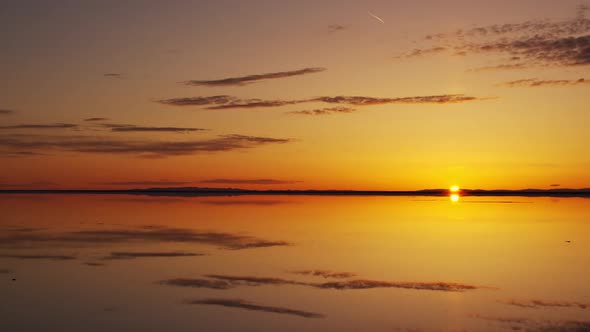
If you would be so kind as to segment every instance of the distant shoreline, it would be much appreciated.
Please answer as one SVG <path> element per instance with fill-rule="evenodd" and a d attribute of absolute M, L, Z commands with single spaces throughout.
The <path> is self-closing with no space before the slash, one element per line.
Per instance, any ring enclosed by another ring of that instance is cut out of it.
<path fill-rule="evenodd" d="M 432 189 L 412 191 L 389 191 L 367 190 L 256 190 L 225 188 L 150 188 L 146 189 L 100 190 L 85 189 L 75 190 L 0 190 L 0 195 L 5 194 L 108 194 L 131 195 L 162 196 L 279 196 L 448 196 L 453 193 L 446 189 Z M 501 197 L 510 196 L 533 197 L 586 197 L 590 198 L 590 189 L 558 189 L 494 190 L 464 189 L 457 193 L 461 196 L 497 196 Z"/>

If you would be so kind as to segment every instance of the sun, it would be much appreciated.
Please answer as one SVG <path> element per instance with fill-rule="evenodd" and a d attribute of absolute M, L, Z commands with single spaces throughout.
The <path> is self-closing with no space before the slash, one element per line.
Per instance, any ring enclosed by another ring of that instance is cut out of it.
<path fill-rule="evenodd" d="M 459 192 L 460 190 L 459 186 L 455 185 L 452 185 L 449 190 L 454 193 Z"/>
<path fill-rule="evenodd" d="M 454 203 L 459 201 L 460 200 L 460 196 L 457 194 L 454 194 L 450 195 L 450 199 L 452 203 L 453 202 Z"/>

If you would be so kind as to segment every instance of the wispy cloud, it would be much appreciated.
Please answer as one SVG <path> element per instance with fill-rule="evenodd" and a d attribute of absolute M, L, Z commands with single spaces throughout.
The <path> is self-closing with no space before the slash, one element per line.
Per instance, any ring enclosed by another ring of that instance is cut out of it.
<path fill-rule="evenodd" d="M 288 105 L 292 105 L 309 102 L 309 100 L 270 100 L 250 99 L 245 100 L 240 100 L 226 104 L 207 107 L 207 109 L 219 110 L 228 109 L 241 109 L 264 108 L 279 107 Z"/>
<path fill-rule="evenodd" d="M 240 276 L 220 275 L 210 274 L 205 277 L 230 282 L 236 286 L 242 285 L 249 286 L 274 285 L 302 285 L 307 286 L 312 285 L 305 282 L 301 282 L 293 280 L 271 277 L 245 276 Z"/>
<path fill-rule="evenodd" d="M 514 324 L 527 324 L 531 322 L 531 320 L 526 318 L 518 317 L 510 317 L 490 316 L 478 314 L 471 314 L 473 315 L 469 315 L 469 317 L 482 320 L 495 322 L 499 323 Z"/>
<path fill-rule="evenodd" d="M 461 94 L 450 94 L 446 95 L 418 96 L 410 97 L 388 98 L 382 98 L 359 96 L 347 96 L 325 97 L 319 97 L 314 99 L 314 101 L 318 101 L 337 104 L 345 104 L 357 106 L 392 104 L 436 104 L 459 103 L 481 100 L 481 98 L 474 97 Z"/>
<path fill-rule="evenodd" d="M 110 129 L 113 132 L 163 132 L 184 133 L 202 131 L 206 131 L 207 129 L 200 128 L 182 127 L 160 127 L 144 126 L 140 126 L 128 124 L 101 124 L 102 127 Z"/>
<path fill-rule="evenodd" d="M 69 129 L 78 128 L 78 125 L 74 124 L 61 123 L 57 123 L 55 124 L 24 124 L 5 126 L 0 126 L 0 130 L 25 129 Z"/>
<path fill-rule="evenodd" d="M 4 109 L 0 109 L 0 115 L 9 115 L 15 113 L 15 111 L 14 110 Z"/>
<path fill-rule="evenodd" d="M 13 254 L 15 255 L 7 254 L 2 254 L 1 253 L 0 258 L 16 259 L 23 260 L 52 260 L 56 261 L 73 260 L 77 258 L 75 256 L 63 255 L 55 255 L 33 254 Z"/>
<path fill-rule="evenodd" d="M 590 84 L 590 80 L 582 78 L 575 80 L 540 80 L 536 78 L 530 79 L 524 79 L 511 81 L 500 84 L 501 86 L 512 87 L 530 87 L 553 86 L 570 86 L 586 84 Z"/>
<path fill-rule="evenodd" d="M 193 279 L 179 278 L 166 280 L 160 281 L 159 280 L 158 284 L 165 285 L 182 287 L 199 288 L 206 288 L 211 289 L 224 290 L 234 288 L 238 286 L 230 281 L 221 280 L 203 279 L 199 278 Z"/>
<path fill-rule="evenodd" d="M 83 262 L 85 263 L 81 263 L 84 265 L 94 267 L 101 267 L 106 265 L 106 264 L 98 262 Z"/>
<path fill-rule="evenodd" d="M 302 181 L 284 180 L 263 178 L 259 179 L 237 179 L 219 178 L 217 179 L 208 179 L 200 181 L 200 183 L 209 184 L 220 184 L 241 185 L 245 184 L 266 185 L 272 185 L 291 184 L 298 183 Z"/>
<path fill-rule="evenodd" d="M 535 66 L 573 66 L 590 64 L 590 21 L 585 17 L 585 11 L 578 11 L 577 17 L 563 21 L 538 20 L 476 27 L 467 29 L 461 29 L 453 32 L 433 34 L 426 36 L 425 40 L 436 44 L 416 49 L 399 57 L 409 57 L 435 54 L 447 51 L 455 55 L 471 55 L 475 54 L 504 56 L 504 62 L 496 66 L 485 67 L 478 70 L 509 69 L 518 69 Z M 513 61 L 519 61 L 518 64 L 509 63 Z"/>
<path fill-rule="evenodd" d="M 315 285 L 317 288 L 342 290 L 357 289 L 388 288 L 399 288 L 408 289 L 453 292 L 460 292 L 482 288 L 477 286 L 465 284 L 448 282 L 398 282 L 380 281 L 359 279 L 361 280 L 338 281 L 334 282 L 329 282 Z"/>
<path fill-rule="evenodd" d="M 31 151 L 0 151 L 0 156 L 15 157 L 24 157 L 41 156 L 45 156 L 48 154 L 44 153 L 37 152 Z"/>
<path fill-rule="evenodd" d="M 480 67 L 474 68 L 467 70 L 467 72 L 479 72 L 494 71 L 513 70 L 517 70 L 524 69 L 528 67 L 529 66 L 523 63 L 517 63 L 515 64 L 503 64 L 487 66 Z"/>
<path fill-rule="evenodd" d="M 251 99 L 240 99 L 235 97 L 229 96 L 191 97 L 166 99 L 157 101 L 167 105 L 176 106 L 208 106 L 204 109 L 216 110 L 233 109 L 267 108 L 313 102 L 321 102 L 333 104 L 344 104 L 356 106 L 361 106 L 391 104 L 436 104 L 459 103 L 490 99 L 468 96 L 461 94 L 448 94 L 444 95 L 418 96 L 407 97 L 387 98 L 360 96 L 336 96 L 332 97 L 328 96 L 297 100 L 273 100 Z M 328 109 L 327 112 L 347 112 L 350 110 L 343 108 L 341 109 Z"/>
<path fill-rule="evenodd" d="M 240 299 L 204 299 L 200 300 L 189 300 L 185 302 L 188 304 L 213 305 L 226 307 L 243 309 L 247 310 L 267 312 L 271 313 L 291 315 L 306 318 L 323 318 L 324 316 L 320 314 L 312 312 L 292 309 L 280 307 L 259 305 Z"/>
<path fill-rule="evenodd" d="M 372 289 L 375 288 L 395 288 L 436 291 L 453 292 L 460 292 L 479 289 L 484 287 L 458 283 L 444 282 L 400 282 L 382 281 L 361 279 L 319 283 L 313 282 L 305 282 L 280 278 L 269 277 L 216 275 L 213 274 L 205 276 L 210 279 L 221 280 L 230 284 L 226 288 L 241 286 L 258 286 L 267 285 L 280 286 L 289 285 L 304 286 L 323 289 L 346 290 Z M 161 282 L 164 284 L 179 286 L 186 286 L 191 284 L 190 279 L 182 279 L 183 283 L 178 283 L 167 281 Z M 197 279 L 197 284 L 201 285 L 200 279 Z"/>
<path fill-rule="evenodd" d="M 328 31 L 331 33 L 333 33 L 341 31 L 348 29 L 348 26 L 337 24 L 330 24 L 332 25 L 328 25 Z"/>
<path fill-rule="evenodd" d="M 260 200 L 254 200 L 250 199 L 246 200 L 240 199 L 241 200 L 227 199 L 221 200 L 210 200 L 200 201 L 201 204 L 223 206 L 231 206 L 235 205 L 242 206 L 246 205 L 261 206 L 273 206 L 278 205 L 289 204 L 293 203 L 292 201 L 276 200 L 270 200 L 266 199 Z"/>
<path fill-rule="evenodd" d="M 218 136 L 214 138 L 201 140 L 170 141 L 118 139 L 110 137 L 80 136 L 55 136 L 33 135 L 0 135 L 0 153 L 13 153 L 17 151 L 27 151 L 38 152 L 57 151 L 108 154 L 123 154 L 136 155 L 142 157 L 161 157 L 191 155 L 201 153 L 207 153 L 240 150 L 253 148 L 271 144 L 283 144 L 293 141 L 289 139 L 251 136 L 233 134 Z"/>
<path fill-rule="evenodd" d="M 91 118 L 87 118 L 82 121 L 91 122 L 106 121 L 110 119 L 103 117 L 93 117 Z"/>
<path fill-rule="evenodd" d="M 509 328 L 515 331 L 519 331 L 519 330 L 531 332 L 579 332 L 590 331 L 590 321 L 574 321 L 564 320 L 560 321 L 542 320 L 536 320 L 519 317 L 509 317 L 489 316 L 477 314 L 471 315 L 469 316 L 472 318 L 483 320 L 496 323 L 503 327 Z"/>
<path fill-rule="evenodd" d="M 471 53 L 494 53 L 520 57 L 532 65 L 550 65 L 567 66 L 586 65 L 590 64 L 590 35 L 584 35 L 586 36 L 555 38 L 534 36 L 515 40 L 502 40 L 485 43 L 470 43 L 462 46 L 462 49 Z"/>
<path fill-rule="evenodd" d="M 294 111 L 288 112 L 289 114 L 304 115 L 328 115 L 342 113 L 351 113 L 357 110 L 352 108 L 346 107 L 334 107 L 332 108 L 324 108 L 320 109 L 306 110 Z"/>
<path fill-rule="evenodd" d="M 120 73 L 107 73 L 103 74 L 104 77 L 113 78 L 119 79 L 122 78 L 122 74 Z"/>
<path fill-rule="evenodd" d="M 29 248 L 66 248 L 93 245 L 97 246 L 117 244 L 122 243 L 126 244 L 143 243 L 188 243 L 210 245 L 229 250 L 237 250 L 291 245 L 284 241 L 272 241 L 246 235 L 178 228 L 156 227 L 144 227 L 133 229 L 91 230 L 61 233 L 43 232 L 34 232 L 28 233 L 4 231 L 0 235 L 0 248 L 12 249 Z"/>
<path fill-rule="evenodd" d="M 319 68 L 306 68 L 297 70 L 249 75 L 238 77 L 233 77 L 215 80 L 191 80 L 182 83 L 193 86 L 241 86 L 265 80 L 285 78 L 290 77 L 318 73 L 326 70 L 326 68 Z"/>
<path fill-rule="evenodd" d="M 217 96 L 197 97 L 193 97 L 173 98 L 169 99 L 159 100 L 157 102 L 168 105 L 175 106 L 194 106 L 217 105 L 221 105 L 230 103 L 240 99 L 231 96 L 225 95 L 215 95 Z"/>
<path fill-rule="evenodd" d="M 186 257 L 190 257 L 205 256 L 201 253 L 174 252 L 112 252 L 107 256 L 100 259 L 105 260 L 127 260 L 141 258 L 165 258 Z"/>
<path fill-rule="evenodd" d="M 590 308 L 590 304 L 577 302 L 563 301 L 554 301 L 538 300 L 532 299 L 534 300 L 516 300 L 500 301 L 502 303 L 523 308 L 530 308 L 534 309 L 543 308 L 576 308 L 585 309 Z"/>
<path fill-rule="evenodd" d="M 297 270 L 295 271 L 290 271 L 290 273 L 301 275 L 310 276 L 317 276 L 325 278 L 329 278 L 344 279 L 351 278 L 356 276 L 356 274 L 348 272 L 337 272 L 326 270 Z"/>
<path fill-rule="evenodd" d="M 165 180 L 162 180 L 158 181 L 134 181 L 112 182 L 108 182 L 98 183 L 104 185 L 127 186 L 177 186 L 189 184 L 189 182 L 169 181 Z"/>
<path fill-rule="evenodd" d="M 435 47 L 420 49 L 415 49 L 405 54 L 398 56 L 394 57 L 397 58 L 413 58 L 425 56 L 429 55 L 433 55 L 445 52 L 448 48 L 440 46 L 435 46 Z"/>

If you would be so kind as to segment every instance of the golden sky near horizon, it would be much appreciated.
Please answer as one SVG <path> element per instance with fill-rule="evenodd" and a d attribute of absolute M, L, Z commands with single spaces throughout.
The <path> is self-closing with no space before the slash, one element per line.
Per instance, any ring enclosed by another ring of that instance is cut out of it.
<path fill-rule="evenodd" d="M 590 187 L 590 132 L 587 128 L 590 118 L 590 12 L 583 1 L 433 1 L 225 1 L 86 1 L 7 1 L 0 10 L 0 73 L 0 189 L 56 188 L 116 188 L 166 186 L 209 186 L 280 189 L 401 189 L 445 188 L 456 183 L 465 188 L 518 188 Z"/>

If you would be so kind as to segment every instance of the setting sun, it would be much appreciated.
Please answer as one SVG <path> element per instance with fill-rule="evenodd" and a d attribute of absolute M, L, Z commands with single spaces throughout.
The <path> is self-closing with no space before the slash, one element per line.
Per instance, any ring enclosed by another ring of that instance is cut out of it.
<path fill-rule="evenodd" d="M 459 192 L 460 188 L 458 187 L 460 186 L 454 185 L 450 187 L 450 191 L 453 192 Z"/>

